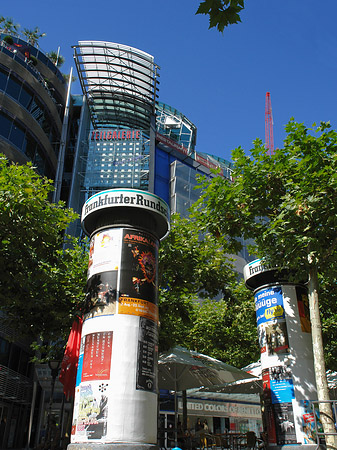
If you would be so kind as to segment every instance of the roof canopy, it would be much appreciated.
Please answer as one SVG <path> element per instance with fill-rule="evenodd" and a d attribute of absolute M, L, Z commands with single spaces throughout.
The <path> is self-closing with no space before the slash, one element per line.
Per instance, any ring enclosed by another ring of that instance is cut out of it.
<path fill-rule="evenodd" d="M 150 129 L 150 116 L 154 113 L 157 84 L 156 80 L 158 67 L 154 63 L 154 58 L 150 55 L 137 49 L 120 44 L 100 41 L 81 41 L 74 47 L 74 56 L 83 92 L 87 99 L 92 122 L 95 128 L 115 125 L 123 127 L 139 128 L 145 130 Z"/>

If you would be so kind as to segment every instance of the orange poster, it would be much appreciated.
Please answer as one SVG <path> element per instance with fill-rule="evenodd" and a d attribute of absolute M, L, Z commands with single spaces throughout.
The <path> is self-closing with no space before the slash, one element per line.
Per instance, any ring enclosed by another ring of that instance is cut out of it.
<path fill-rule="evenodd" d="M 139 316 L 147 318 L 152 320 L 157 323 L 159 319 L 158 307 L 154 304 L 148 301 L 136 298 L 126 297 L 120 297 L 119 300 L 118 310 L 118 314 L 125 314 Z"/>

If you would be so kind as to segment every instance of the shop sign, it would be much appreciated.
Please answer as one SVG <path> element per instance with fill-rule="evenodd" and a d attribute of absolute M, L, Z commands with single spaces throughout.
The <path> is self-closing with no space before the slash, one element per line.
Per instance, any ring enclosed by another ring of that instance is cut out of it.
<path fill-rule="evenodd" d="M 188 414 L 200 415 L 233 417 L 256 418 L 261 418 L 261 411 L 260 406 L 252 404 L 244 404 L 228 402 L 218 402 L 190 400 L 188 398 L 187 403 L 187 408 Z M 183 406 L 181 400 L 179 400 L 178 406 L 181 411 Z"/>
<path fill-rule="evenodd" d="M 89 139 L 92 141 L 111 141 L 122 140 L 122 141 L 129 140 L 127 141 L 140 140 L 142 135 L 140 130 L 109 130 L 105 129 L 103 130 L 94 130 L 90 132 Z"/>

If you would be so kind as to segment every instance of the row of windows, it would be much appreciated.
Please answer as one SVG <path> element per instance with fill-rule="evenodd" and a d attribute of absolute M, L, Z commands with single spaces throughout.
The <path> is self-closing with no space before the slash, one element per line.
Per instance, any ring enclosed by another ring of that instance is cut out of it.
<path fill-rule="evenodd" d="M 22 105 L 40 125 L 52 145 L 59 140 L 59 134 L 53 125 L 53 121 L 48 112 L 47 109 L 37 95 L 35 95 L 27 85 L 13 74 L 6 71 L 4 67 L 0 67 L 0 90 L 2 91 Z M 58 151 L 58 144 L 55 148 L 56 155 Z"/>
<path fill-rule="evenodd" d="M 0 364 L 13 370 L 25 376 L 29 376 L 29 372 L 31 368 L 31 364 L 29 364 L 30 359 L 30 355 L 25 351 L 15 344 L 8 341 L 2 337 L 0 337 Z"/>
<path fill-rule="evenodd" d="M 121 174 L 114 174 L 113 177 L 116 178 L 122 178 L 126 177 L 131 178 L 132 174 L 125 174 L 127 175 Z M 106 171 L 101 170 L 103 171 L 101 171 L 102 174 L 100 176 L 101 178 L 106 176 L 107 177 L 112 177 L 112 174 L 108 173 L 107 175 Z M 133 175 L 135 178 L 139 177 L 139 174 L 135 173 Z M 108 172 L 110 172 L 109 170 Z"/>
<path fill-rule="evenodd" d="M 0 110 L 0 136 L 4 138 L 17 148 L 31 160 L 39 173 L 48 177 L 49 178 L 53 178 L 53 171 L 50 164 L 44 158 L 44 153 L 39 145 L 29 131 L 20 123 L 9 116 L 3 111 Z"/>
<path fill-rule="evenodd" d="M 119 185 L 129 184 L 134 188 L 138 188 L 141 184 L 141 183 L 139 179 L 135 180 L 109 180 L 103 179 L 98 182 L 100 183 L 108 186 L 112 184 L 114 185 L 118 185 L 115 187 L 119 187 Z"/>
<path fill-rule="evenodd" d="M 135 145 L 137 147 L 141 146 L 140 145 L 140 143 L 125 143 L 127 142 L 119 143 L 101 143 L 97 142 L 96 144 L 98 147 L 103 146 L 118 146 L 116 147 L 124 146 L 128 146 Z"/>

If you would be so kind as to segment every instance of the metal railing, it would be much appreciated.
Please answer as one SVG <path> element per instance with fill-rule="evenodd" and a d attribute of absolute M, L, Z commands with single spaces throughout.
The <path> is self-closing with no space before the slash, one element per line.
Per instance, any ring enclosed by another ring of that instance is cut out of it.
<path fill-rule="evenodd" d="M 330 400 L 328 401 L 312 401 L 311 404 L 313 412 L 315 428 L 316 441 L 317 445 L 317 450 L 322 445 L 326 446 L 326 436 L 337 436 L 336 419 L 337 421 L 337 400 Z M 331 404 L 331 410 L 333 415 L 332 419 L 334 424 L 335 430 L 334 432 L 324 432 L 322 424 L 320 420 L 320 415 L 321 413 L 319 408 L 320 404 Z"/>

